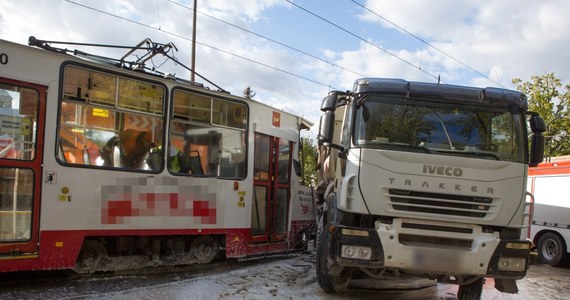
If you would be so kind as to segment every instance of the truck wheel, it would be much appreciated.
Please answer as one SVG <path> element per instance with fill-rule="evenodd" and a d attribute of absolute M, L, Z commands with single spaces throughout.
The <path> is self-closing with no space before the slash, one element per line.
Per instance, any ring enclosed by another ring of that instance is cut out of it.
<path fill-rule="evenodd" d="M 323 223 L 324 215 L 319 215 L 317 218 L 317 226 L 315 240 L 315 249 L 318 249 L 319 245 L 322 241 L 321 240 L 323 228 L 324 227 Z"/>
<path fill-rule="evenodd" d="M 481 299 L 482 293 L 483 288 L 484 278 L 480 278 L 476 280 L 475 281 L 465 285 L 461 285 L 459 286 L 457 296 L 458 300 L 477 300 Z"/>
<path fill-rule="evenodd" d="M 346 290 L 350 281 L 351 273 L 351 269 L 345 267 L 342 271 L 340 276 L 333 276 L 329 274 L 333 263 L 329 259 L 331 233 L 327 229 L 323 228 L 320 238 L 321 239 L 318 243 L 317 250 L 316 268 L 317 278 L 319 285 L 326 293 L 342 293 Z"/>
<path fill-rule="evenodd" d="M 567 258 L 566 253 L 567 249 L 565 244 L 559 236 L 553 233 L 550 232 L 546 233 L 539 239 L 537 249 L 540 261 L 545 264 L 556 267 L 562 266 L 566 264 Z"/>

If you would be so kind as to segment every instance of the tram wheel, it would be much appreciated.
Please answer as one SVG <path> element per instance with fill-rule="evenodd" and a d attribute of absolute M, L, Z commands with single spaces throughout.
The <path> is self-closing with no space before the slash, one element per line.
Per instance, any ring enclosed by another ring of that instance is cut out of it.
<path fill-rule="evenodd" d="M 213 261 L 218 254 L 219 250 L 219 243 L 214 237 L 210 236 L 200 236 L 192 241 L 191 247 L 190 249 L 190 253 L 195 255 L 199 263 L 203 263 L 204 264 Z"/>
<path fill-rule="evenodd" d="M 78 273 L 92 273 L 96 271 L 104 257 L 108 254 L 103 244 L 98 240 L 86 240 L 84 241 L 75 266 L 73 270 Z"/>

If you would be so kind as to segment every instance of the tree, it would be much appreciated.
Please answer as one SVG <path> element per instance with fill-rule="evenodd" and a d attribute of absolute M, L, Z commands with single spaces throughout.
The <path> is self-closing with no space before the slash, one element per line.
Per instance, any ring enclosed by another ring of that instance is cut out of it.
<path fill-rule="evenodd" d="M 253 90 L 252 90 L 250 86 L 247 86 L 243 91 L 243 95 L 245 98 L 252 99 L 256 94 L 257 93 Z"/>
<path fill-rule="evenodd" d="M 302 177 L 302 181 L 305 185 L 309 185 L 316 186 L 317 182 L 317 177 L 318 173 L 317 166 L 317 149 L 316 145 L 313 145 L 311 138 L 301 138 L 302 151 L 301 156 L 301 161 L 303 172 Z"/>
<path fill-rule="evenodd" d="M 516 85 L 517 90 L 527 95 L 529 102 L 529 110 L 536 112 L 543 118 L 547 126 L 547 130 L 544 134 L 546 139 L 545 152 L 545 157 L 552 157 L 570 154 L 570 136 L 569 132 L 570 128 L 570 85 L 563 85 L 560 79 L 555 77 L 554 73 L 548 73 L 538 76 L 532 76 L 530 81 L 524 83 L 520 78 L 515 78 L 511 81 Z"/>

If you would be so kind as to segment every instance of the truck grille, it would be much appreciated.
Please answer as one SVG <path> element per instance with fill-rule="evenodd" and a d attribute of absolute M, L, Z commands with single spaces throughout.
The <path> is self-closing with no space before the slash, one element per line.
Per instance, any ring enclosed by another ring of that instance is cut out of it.
<path fill-rule="evenodd" d="M 492 214 L 494 206 L 492 198 L 432 193 L 414 191 L 397 189 L 388 189 L 388 196 L 391 200 L 387 203 L 392 206 L 394 210 L 454 216 L 470 217 L 475 218 L 485 218 L 488 214 Z"/>

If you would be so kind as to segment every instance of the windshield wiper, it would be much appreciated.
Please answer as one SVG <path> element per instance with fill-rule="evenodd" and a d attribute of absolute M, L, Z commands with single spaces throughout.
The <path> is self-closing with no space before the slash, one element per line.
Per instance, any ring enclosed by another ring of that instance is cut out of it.
<path fill-rule="evenodd" d="M 491 152 L 487 152 L 469 151 L 463 151 L 463 153 L 468 154 L 469 154 L 486 157 L 491 157 L 495 159 L 500 161 L 501 159 L 495 154 Z"/>
<path fill-rule="evenodd" d="M 500 161 L 501 160 L 495 153 L 489 152 L 471 151 L 451 150 L 446 150 L 434 149 L 438 152 L 449 153 L 456 155 L 463 156 L 467 156 L 471 155 L 483 157 L 490 157 Z"/>
<path fill-rule="evenodd" d="M 443 121 L 437 112 L 432 107 L 432 110 L 435 115 L 438 119 L 442 126 L 445 134 L 447 138 L 450 148 L 450 149 L 455 150 L 455 147 L 454 147 L 448 132 L 446 127 Z"/>
<path fill-rule="evenodd" d="M 424 146 L 417 146 L 401 143 L 393 143 L 377 142 L 371 141 L 373 142 L 368 142 L 364 145 L 367 147 L 374 148 L 380 148 L 390 150 L 401 150 L 415 152 L 423 152 L 431 154 L 433 153 L 431 150 Z"/>

